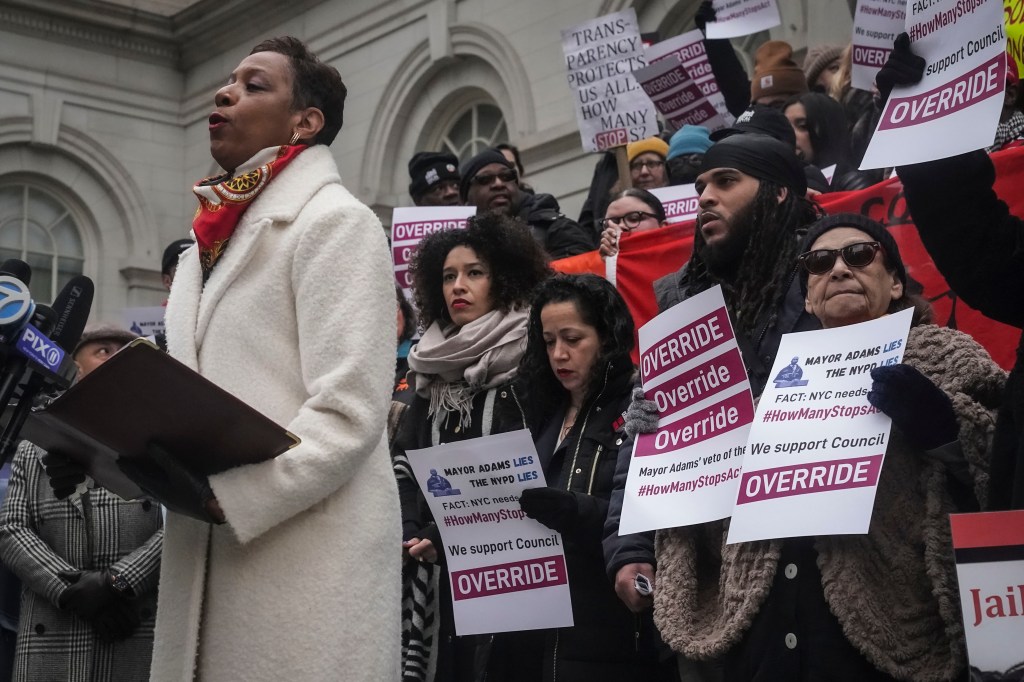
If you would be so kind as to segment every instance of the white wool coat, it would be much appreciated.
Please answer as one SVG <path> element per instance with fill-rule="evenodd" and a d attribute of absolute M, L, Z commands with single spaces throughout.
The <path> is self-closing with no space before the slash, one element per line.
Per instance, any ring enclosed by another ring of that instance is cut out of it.
<path fill-rule="evenodd" d="M 387 242 L 377 217 L 342 186 L 336 166 L 326 146 L 314 146 L 302 153 L 270 183 L 247 210 L 204 288 L 196 247 L 181 255 L 166 314 L 168 349 L 173 356 L 299 436 L 302 444 L 268 462 L 231 469 L 209 480 L 228 522 L 217 527 L 170 512 L 166 524 L 151 681 L 338 680 L 377 682 L 397 680 L 400 654 L 400 520 L 398 496 L 384 433 L 394 368 L 396 303 Z"/>

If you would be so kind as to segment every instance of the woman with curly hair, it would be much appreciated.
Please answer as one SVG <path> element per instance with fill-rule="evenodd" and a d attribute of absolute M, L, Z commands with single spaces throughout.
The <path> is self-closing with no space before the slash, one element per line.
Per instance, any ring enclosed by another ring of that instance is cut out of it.
<path fill-rule="evenodd" d="M 660 680 L 654 630 L 649 602 L 643 614 L 634 615 L 620 599 L 605 573 L 602 538 L 618 451 L 624 439 L 621 415 L 628 406 L 635 373 L 630 355 L 634 342 L 634 325 L 624 301 L 611 284 L 595 275 L 557 275 L 540 285 L 531 306 L 526 351 L 520 364 L 517 386 L 525 397 L 526 414 L 549 486 L 524 490 L 519 503 L 527 515 L 562 534 L 573 607 L 574 627 L 496 634 L 488 668 L 488 681 L 523 682 L 554 679 L 619 682 Z"/>
<path fill-rule="evenodd" d="M 406 451 L 526 428 L 526 420 L 519 397 L 511 386 L 525 346 L 529 301 L 534 289 L 550 272 L 543 252 L 526 227 L 506 216 L 490 213 L 470 218 L 466 229 L 438 232 L 422 240 L 410 266 L 415 300 L 424 334 L 409 355 L 409 382 L 417 394 L 402 418 L 393 447 L 394 465 L 407 468 L 399 477 L 403 522 L 403 546 L 409 558 L 423 564 L 423 594 L 404 606 L 403 643 L 406 679 L 426 679 L 436 663 L 436 680 L 473 679 L 473 642 L 454 636 L 449 580 L 431 565 L 443 566 L 440 536 L 408 464 Z M 432 615 L 440 604 L 440 619 Z M 431 621 L 440 631 L 432 632 Z"/>

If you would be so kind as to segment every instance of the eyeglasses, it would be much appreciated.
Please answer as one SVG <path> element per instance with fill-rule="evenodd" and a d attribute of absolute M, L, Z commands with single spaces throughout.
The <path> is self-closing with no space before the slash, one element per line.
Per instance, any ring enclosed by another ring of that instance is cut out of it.
<path fill-rule="evenodd" d="M 629 167 L 631 171 L 639 171 L 645 166 L 652 171 L 662 167 L 665 165 L 665 161 L 661 160 L 638 160 L 630 163 Z"/>
<path fill-rule="evenodd" d="M 859 242 L 837 249 L 818 249 L 806 252 L 798 256 L 798 262 L 809 274 L 822 275 L 830 272 L 834 266 L 839 255 L 849 267 L 862 268 L 868 266 L 874 261 L 876 253 L 882 248 L 878 242 Z"/>
<path fill-rule="evenodd" d="M 515 170 L 509 169 L 494 173 L 479 174 L 473 177 L 473 181 L 476 185 L 484 187 L 490 186 L 496 178 L 501 180 L 504 183 L 511 183 L 517 181 L 518 176 Z"/>
<path fill-rule="evenodd" d="M 615 217 L 610 217 L 600 220 L 599 223 L 602 230 L 608 227 L 609 224 L 621 226 L 621 228 L 628 231 L 637 228 L 645 219 L 657 219 L 656 215 L 648 212 L 640 211 L 633 211 L 621 216 Z"/>

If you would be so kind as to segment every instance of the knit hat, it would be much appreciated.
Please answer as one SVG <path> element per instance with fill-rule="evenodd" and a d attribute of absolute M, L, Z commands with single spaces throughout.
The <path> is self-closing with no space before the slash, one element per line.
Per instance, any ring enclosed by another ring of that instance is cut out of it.
<path fill-rule="evenodd" d="M 799 196 L 806 194 L 807 186 L 803 166 L 795 152 L 795 147 L 763 134 L 747 133 L 728 137 L 716 143 L 705 153 L 700 171 L 702 173 L 718 168 L 733 168 L 753 177 L 771 182 L 787 188 Z"/>
<path fill-rule="evenodd" d="M 843 50 L 843 46 L 826 44 L 808 48 L 807 52 L 803 65 L 803 69 L 806 79 L 807 85 L 813 88 L 813 86 L 821 74 L 829 65 L 840 58 Z"/>
<path fill-rule="evenodd" d="M 488 148 L 463 163 L 459 170 L 461 175 L 460 184 L 460 197 L 462 202 L 467 201 L 469 188 L 473 179 L 482 168 L 492 164 L 500 164 L 515 171 L 514 163 L 510 162 L 498 149 Z"/>
<path fill-rule="evenodd" d="M 667 157 L 669 150 L 669 145 L 665 141 L 658 137 L 650 137 L 627 145 L 627 156 L 630 163 L 638 156 L 644 153 L 651 152 L 659 155 L 663 158 Z"/>
<path fill-rule="evenodd" d="M 438 183 L 444 181 L 459 181 L 458 160 L 453 154 L 441 152 L 417 152 L 408 163 L 409 174 L 412 181 L 409 186 L 409 194 L 416 201 Z"/>
<path fill-rule="evenodd" d="M 816 240 L 830 230 L 842 227 L 851 227 L 866 233 L 883 247 L 886 264 L 895 271 L 906 291 L 908 284 L 908 276 L 896 242 L 884 225 L 861 214 L 853 213 L 842 213 L 821 218 L 811 225 L 801 247 L 800 253 L 808 252 Z M 807 293 L 808 273 L 802 266 L 799 270 L 801 290 L 805 297 Z"/>
<path fill-rule="evenodd" d="M 118 342 L 122 346 L 126 345 L 140 336 L 115 325 L 105 324 L 97 325 L 85 330 L 76 345 L 72 353 L 72 357 L 76 356 L 82 347 L 89 343 L 100 341 L 111 341 Z"/>
<path fill-rule="evenodd" d="M 705 153 L 712 143 L 709 137 L 709 131 L 706 127 L 687 124 L 673 134 L 670 140 L 667 161 L 684 154 Z"/>
<path fill-rule="evenodd" d="M 753 104 L 737 118 L 735 124 L 731 127 L 718 130 L 710 134 L 710 138 L 714 143 L 735 134 L 744 133 L 756 133 L 768 135 L 796 148 L 796 139 L 794 130 L 789 120 L 782 111 L 767 105 Z"/>
<path fill-rule="evenodd" d="M 190 239 L 180 239 L 173 242 L 166 247 L 163 253 L 161 261 L 161 273 L 164 275 L 169 275 L 172 268 L 176 266 L 181 253 L 188 249 L 194 242 Z"/>
<path fill-rule="evenodd" d="M 754 102 L 762 97 L 779 96 L 790 96 L 808 91 L 807 80 L 803 71 L 794 63 L 792 47 L 785 41 L 772 40 L 765 43 L 756 51 L 754 75 L 751 81 L 751 101 Z"/>

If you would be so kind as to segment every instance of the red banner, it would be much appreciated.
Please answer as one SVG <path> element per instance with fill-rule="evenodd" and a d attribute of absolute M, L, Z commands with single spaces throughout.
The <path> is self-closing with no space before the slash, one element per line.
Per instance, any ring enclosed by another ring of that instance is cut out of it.
<path fill-rule="evenodd" d="M 899 179 L 895 177 L 861 191 L 826 194 L 820 197 L 823 208 L 829 213 L 851 212 L 864 214 L 886 225 L 896 240 L 909 274 L 924 286 L 924 297 L 932 302 L 936 324 L 952 326 L 971 335 L 989 351 L 995 361 L 1008 370 L 1013 364 L 1021 330 L 991 320 L 968 306 L 954 294 L 926 252 L 910 216 Z M 678 271 L 689 258 L 692 250 L 695 221 L 688 222 L 634 234 L 622 233 L 616 270 L 616 286 L 625 299 L 638 328 L 658 314 L 652 287 L 653 281 L 665 275 Z M 992 154 L 997 174 L 995 190 L 1014 214 L 1024 216 L 1024 147 Z M 604 277 L 606 266 L 596 251 L 552 262 L 556 270 L 567 273 L 590 272 Z"/>

